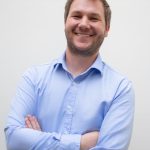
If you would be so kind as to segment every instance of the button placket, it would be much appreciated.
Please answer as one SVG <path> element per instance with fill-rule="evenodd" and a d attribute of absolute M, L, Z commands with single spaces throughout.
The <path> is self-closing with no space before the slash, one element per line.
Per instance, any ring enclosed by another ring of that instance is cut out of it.
<path fill-rule="evenodd" d="M 68 92 L 66 96 L 66 100 L 67 102 L 64 118 L 64 127 L 63 132 L 66 134 L 70 133 L 71 129 L 72 122 L 74 111 L 75 104 L 77 91 L 77 83 L 76 85 L 73 81 Z"/>

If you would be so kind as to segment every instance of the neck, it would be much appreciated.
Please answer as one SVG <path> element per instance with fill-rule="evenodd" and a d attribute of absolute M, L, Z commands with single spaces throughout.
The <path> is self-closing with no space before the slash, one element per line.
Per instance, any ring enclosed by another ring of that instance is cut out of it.
<path fill-rule="evenodd" d="M 95 54 L 91 56 L 83 56 L 71 53 L 70 50 L 67 49 L 66 52 L 66 62 L 68 70 L 69 70 L 74 77 L 77 76 L 82 73 L 86 71 L 93 63 L 97 57 L 98 53 Z"/>

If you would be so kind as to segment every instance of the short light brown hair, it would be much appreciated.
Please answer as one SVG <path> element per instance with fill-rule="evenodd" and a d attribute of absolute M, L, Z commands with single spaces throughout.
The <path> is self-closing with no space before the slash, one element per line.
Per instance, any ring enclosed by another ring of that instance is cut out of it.
<path fill-rule="evenodd" d="M 106 0 L 100 0 L 103 4 L 104 8 L 104 12 L 105 18 L 106 27 L 108 27 L 109 29 L 110 25 L 111 15 L 111 10 L 109 5 Z M 69 12 L 71 5 L 74 0 L 67 0 L 65 7 L 64 20 L 66 22 Z"/>

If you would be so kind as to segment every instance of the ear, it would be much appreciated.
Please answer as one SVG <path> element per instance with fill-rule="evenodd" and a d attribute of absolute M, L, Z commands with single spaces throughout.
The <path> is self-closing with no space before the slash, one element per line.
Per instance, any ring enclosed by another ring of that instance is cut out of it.
<path fill-rule="evenodd" d="M 105 29 L 105 37 L 109 36 L 108 35 L 108 31 L 109 33 L 110 26 L 107 25 Z"/>

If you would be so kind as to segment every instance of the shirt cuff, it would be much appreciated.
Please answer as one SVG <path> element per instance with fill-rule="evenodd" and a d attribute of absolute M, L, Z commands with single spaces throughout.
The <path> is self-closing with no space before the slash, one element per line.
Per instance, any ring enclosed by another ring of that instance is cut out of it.
<path fill-rule="evenodd" d="M 80 147 L 81 135 L 77 134 L 63 134 L 61 137 L 61 144 L 60 144 L 63 149 L 68 150 L 80 150 Z"/>

